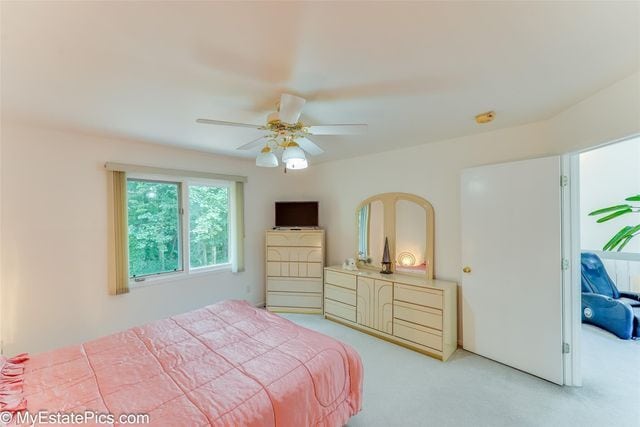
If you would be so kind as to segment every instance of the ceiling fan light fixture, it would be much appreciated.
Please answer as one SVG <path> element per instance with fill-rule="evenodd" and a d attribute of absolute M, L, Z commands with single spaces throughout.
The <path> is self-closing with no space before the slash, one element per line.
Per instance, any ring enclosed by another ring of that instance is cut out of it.
<path fill-rule="evenodd" d="M 308 162 L 305 157 L 305 159 L 294 158 L 296 159 L 289 159 L 285 164 L 287 169 L 293 169 L 297 170 L 300 169 L 304 169 L 308 167 Z"/>
<path fill-rule="evenodd" d="M 309 165 L 305 155 L 320 155 L 325 151 L 308 137 L 316 135 L 353 135 L 366 133 L 367 124 L 344 124 L 310 125 L 300 120 L 302 110 L 306 102 L 304 98 L 291 94 L 283 93 L 276 105 L 277 111 L 267 115 L 265 125 L 259 125 L 202 118 L 195 119 L 197 123 L 212 125 L 248 128 L 262 131 L 262 136 L 242 145 L 236 148 L 240 150 L 255 150 L 267 141 L 265 146 L 256 158 L 256 165 L 260 167 L 276 167 L 280 164 L 278 156 L 282 153 L 281 163 L 286 165 L 286 169 L 304 169 Z"/>
<path fill-rule="evenodd" d="M 295 160 L 299 161 L 304 160 L 306 161 L 306 157 L 304 152 L 298 145 L 298 144 L 291 140 L 287 145 L 282 155 L 282 161 L 288 164 L 290 160 Z"/>
<path fill-rule="evenodd" d="M 271 150 L 268 146 L 262 149 L 261 153 L 257 156 L 256 161 L 256 166 L 263 167 L 277 167 L 279 164 L 278 160 L 275 154 Z"/>

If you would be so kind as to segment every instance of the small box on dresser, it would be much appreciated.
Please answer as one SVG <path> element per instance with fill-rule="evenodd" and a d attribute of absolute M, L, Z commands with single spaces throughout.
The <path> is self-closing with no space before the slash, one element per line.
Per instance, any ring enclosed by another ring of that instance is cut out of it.
<path fill-rule="evenodd" d="M 322 313 L 324 260 L 324 230 L 282 230 L 267 230 L 265 238 L 266 246 L 266 266 L 266 305 L 268 310 L 279 312 Z"/>

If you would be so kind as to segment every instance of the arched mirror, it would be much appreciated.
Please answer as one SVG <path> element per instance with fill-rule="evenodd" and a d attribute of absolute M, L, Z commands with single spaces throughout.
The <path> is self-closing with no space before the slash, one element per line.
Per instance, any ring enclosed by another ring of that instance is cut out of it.
<path fill-rule="evenodd" d="M 357 259 L 362 262 L 369 264 L 376 259 L 381 259 L 384 246 L 384 206 L 381 200 L 372 200 L 371 202 L 361 205 L 357 213 L 358 223 L 358 255 Z"/>
<path fill-rule="evenodd" d="M 404 199 L 400 199 L 396 201 L 395 210 L 396 214 L 395 218 L 396 222 L 395 257 L 396 272 L 420 273 L 425 274 L 427 265 L 427 247 L 425 235 L 427 237 L 427 214 L 425 209 L 415 202 Z"/>
<path fill-rule="evenodd" d="M 416 195 L 405 193 L 384 193 L 372 197 L 364 201 L 357 207 L 356 214 L 357 238 L 357 253 L 358 265 L 363 268 L 380 270 L 383 253 L 385 237 L 388 239 L 393 271 L 398 273 L 425 276 L 429 279 L 433 279 L 434 221 L 434 213 L 432 205 L 426 200 Z"/>

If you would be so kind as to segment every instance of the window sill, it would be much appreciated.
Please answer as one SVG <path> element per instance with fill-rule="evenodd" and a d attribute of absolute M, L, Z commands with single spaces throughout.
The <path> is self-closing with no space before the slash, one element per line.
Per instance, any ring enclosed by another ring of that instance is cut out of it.
<path fill-rule="evenodd" d="M 231 263 L 227 264 L 223 264 L 209 267 L 201 267 L 193 269 L 188 272 L 168 273 L 157 276 L 147 276 L 144 281 L 137 282 L 132 280 L 129 283 L 129 289 L 132 290 L 163 284 L 181 281 L 196 277 L 200 277 L 210 275 L 215 275 L 226 272 L 231 272 Z"/>
<path fill-rule="evenodd" d="M 187 274 L 190 276 L 195 276 L 213 272 L 226 271 L 231 271 L 232 267 L 231 263 L 227 263 L 225 264 L 221 264 L 213 266 L 203 267 L 192 268 Z"/>

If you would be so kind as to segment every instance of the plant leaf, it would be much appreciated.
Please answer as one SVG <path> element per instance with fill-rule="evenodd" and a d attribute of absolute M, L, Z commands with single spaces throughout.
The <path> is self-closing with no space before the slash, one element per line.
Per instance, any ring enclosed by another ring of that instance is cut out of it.
<path fill-rule="evenodd" d="M 620 230 L 604 245 L 603 250 L 603 251 L 607 251 L 614 248 L 619 242 L 626 235 L 627 231 L 631 229 L 631 227 L 629 226 L 625 226 Z"/>
<path fill-rule="evenodd" d="M 622 250 L 629 242 L 634 236 L 635 235 L 631 234 L 626 237 L 622 243 L 618 248 L 617 250 L 618 252 L 622 251 Z"/>
<path fill-rule="evenodd" d="M 631 206 L 627 204 L 622 204 L 624 205 L 618 205 L 605 208 L 599 209 L 590 213 L 589 212 L 589 216 L 599 215 L 600 214 L 608 212 L 615 211 L 623 209 L 631 208 Z"/>
<path fill-rule="evenodd" d="M 640 194 L 634 196 L 632 196 L 625 199 L 627 201 L 640 201 Z"/>
<path fill-rule="evenodd" d="M 626 226 L 618 233 L 616 235 L 610 242 L 611 243 L 608 249 L 610 250 L 614 249 L 618 245 L 622 244 L 622 246 L 617 249 L 619 251 L 634 237 L 637 235 L 640 230 L 640 224 L 632 227 L 630 226 Z"/>
<path fill-rule="evenodd" d="M 620 210 L 617 211 L 611 214 L 601 218 L 597 220 L 597 223 L 600 223 L 605 222 L 622 215 L 633 212 L 630 206 L 628 208 Z"/>
<path fill-rule="evenodd" d="M 634 237 L 638 235 L 638 233 L 640 230 L 640 224 L 637 225 L 629 229 L 625 234 L 624 240 L 623 240 L 621 244 L 616 251 L 620 252 Z"/>

